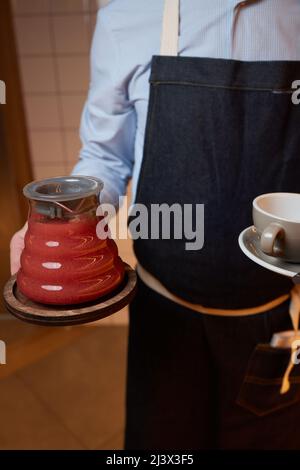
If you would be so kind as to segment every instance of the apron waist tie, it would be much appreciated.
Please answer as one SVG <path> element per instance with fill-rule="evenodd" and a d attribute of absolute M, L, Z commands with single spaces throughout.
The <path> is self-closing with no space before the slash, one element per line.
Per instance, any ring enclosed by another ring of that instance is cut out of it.
<path fill-rule="evenodd" d="M 223 309 L 207 307 L 200 304 L 192 303 L 181 298 L 172 293 L 156 278 L 138 263 L 136 269 L 138 274 L 141 279 L 147 286 L 161 295 L 176 303 L 196 312 L 204 314 L 208 314 L 222 316 L 244 316 L 262 313 L 272 309 L 278 306 L 289 299 L 290 295 L 288 294 L 283 295 L 271 301 L 259 306 L 251 308 L 235 309 Z M 300 303 L 300 296 L 299 301 Z"/>
<path fill-rule="evenodd" d="M 290 341 L 291 354 L 289 363 L 283 377 L 280 393 L 282 394 L 287 393 L 290 388 L 290 375 L 295 364 L 295 355 L 300 344 L 293 340 L 299 338 L 298 334 L 300 310 L 300 285 L 294 286 L 290 293 L 279 297 L 271 301 L 257 307 L 240 309 L 227 309 L 209 308 L 199 304 L 192 303 L 181 298 L 172 293 L 156 278 L 138 263 L 136 269 L 139 276 L 146 285 L 153 290 L 164 297 L 182 306 L 199 313 L 221 316 L 245 316 L 263 313 L 280 305 L 290 298 L 289 312 L 293 326 L 293 334 Z"/>

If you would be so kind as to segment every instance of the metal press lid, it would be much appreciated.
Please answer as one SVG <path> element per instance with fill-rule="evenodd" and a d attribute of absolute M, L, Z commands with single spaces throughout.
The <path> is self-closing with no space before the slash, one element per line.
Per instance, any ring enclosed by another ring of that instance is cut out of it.
<path fill-rule="evenodd" d="M 39 201 L 46 201 L 50 202 L 75 200 L 94 195 L 99 195 L 104 186 L 102 181 L 98 178 L 87 176 L 69 176 L 63 177 L 55 177 L 32 182 L 26 185 L 23 190 L 23 193 L 27 198 Z"/>

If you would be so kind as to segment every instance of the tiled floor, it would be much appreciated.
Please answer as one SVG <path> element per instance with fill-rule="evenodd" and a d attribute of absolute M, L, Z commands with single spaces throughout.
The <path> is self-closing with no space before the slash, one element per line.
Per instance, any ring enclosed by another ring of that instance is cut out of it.
<path fill-rule="evenodd" d="M 29 326 L 16 320 L 2 321 L 0 323 L 0 336 L 7 342 L 7 365 L 0 365 L 0 449 L 121 449 L 123 444 L 126 357 L 127 326 L 79 327 L 57 329 L 49 329 Z"/>

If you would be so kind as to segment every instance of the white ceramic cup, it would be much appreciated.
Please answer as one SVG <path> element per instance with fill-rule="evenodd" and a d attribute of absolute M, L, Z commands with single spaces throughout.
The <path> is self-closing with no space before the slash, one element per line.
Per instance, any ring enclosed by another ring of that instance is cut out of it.
<path fill-rule="evenodd" d="M 268 255 L 281 258 L 286 261 L 300 263 L 300 194 L 296 193 L 270 193 L 261 195 L 255 198 L 253 202 L 253 221 L 256 228 L 261 236 L 260 242 L 262 251 Z"/>

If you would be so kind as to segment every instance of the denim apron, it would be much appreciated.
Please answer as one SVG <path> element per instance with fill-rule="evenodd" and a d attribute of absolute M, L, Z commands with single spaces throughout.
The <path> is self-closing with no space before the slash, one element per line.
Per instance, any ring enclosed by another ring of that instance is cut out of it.
<path fill-rule="evenodd" d="M 300 162 L 300 107 L 292 103 L 292 82 L 300 78 L 300 61 L 286 61 L 247 62 L 234 60 L 188 57 L 177 57 L 179 0 L 166 0 L 164 23 L 162 55 L 153 57 L 150 80 L 150 93 L 144 152 L 135 203 L 145 205 L 150 215 L 151 204 L 205 205 L 204 228 L 205 240 L 202 250 L 186 250 L 187 238 L 177 239 L 138 239 L 134 241 L 134 249 L 139 263 L 170 292 L 186 301 L 218 309 L 241 309 L 258 306 L 280 296 L 288 295 L 292 287 L 291 280 L 254 264 L 242 253 L 237 242 L 240 232 L 252 224 L 252 200 L 260 194 L 274 192 L 299 192 Z M 283 361 L 289 361 L 288 353 Z M 285 305 L 287 317 L 289 308 Z M 163 300 L 162 309 L 166 307 Z"/>
<path fill-rule="evenodd" d="M 150 94 L 144 153 L 135 202 L 146 205 L 150 214 L 151 204 L 192 204 L 204 204 L 205 210 L 204 225 L 204 247 L 200 250 L 186 250 L 187 239 L 137 239 L 134 244 L 137 259 L 145 269 L 158 278 L 167 289 L 184 299 L 210 307 L 236 309 L 257 306 L 289 292 L 292 286 L 289 279 L 260 267 L 244 256 L 236 242 L 241 231 L 252 224 L 252 200 L 260 194 L 280 191 L 300 192 L 300 134 L 299 130 L 300 108 L 291 102 L 291 83 L 300 77 L 300 61 L 243 62 L 232 60 L 167 56 L 153 56 L 150 83 Z"/>

